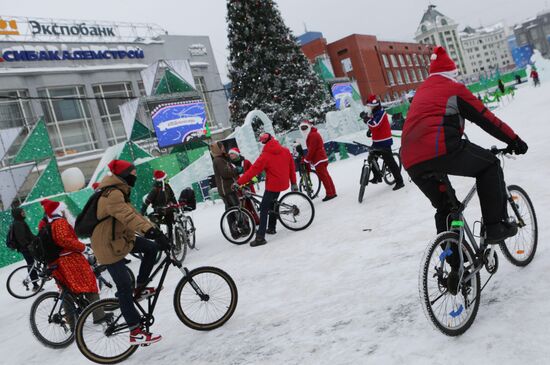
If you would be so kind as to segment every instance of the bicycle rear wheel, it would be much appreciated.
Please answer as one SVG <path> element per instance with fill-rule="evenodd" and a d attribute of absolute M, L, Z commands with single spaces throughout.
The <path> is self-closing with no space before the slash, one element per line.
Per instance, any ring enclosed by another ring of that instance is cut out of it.
<path fill-rule="evenodd" d="M 255 222 L 250 212 L 245 209 L 240 209 L 237 207 L 233 207 L 224 212 L 221 218 L 220 226 L 223 236 L 231 243 L 239 245 L 245 244 L 250 241 L 255 233 Z"/>
<path fill-rule="evenodd" d="M 395 184 L 395 180 L 396 180 L 392 173 L 386 164 L 384 164 L 382 171 L 383 178 L 386 183 L 386 184 L 390 185 L 390 186 Z M 393 157 L 397 164 L 399 168 L 400 172 L 402 168 L 401 158 L 400 160 L 400 155 L 396 153 L 393 153 Z"/>
<path fill-rule="evenodd" d="M 438 235 L 434 241 L 427 248 L 421 263 L 421 267 L 419 275 L 419 295 L 426 316 L 435 327 L 447 336 L 457 336 L 463 334 L 472 324 L 476 317 L 480 302 L 480 295 L 481 289 L 479 271 L 474 275 L 468 274 L 474 270 L 474 255 L 468 243 L 462 243 L 464 262 L 464 271 L 462 283 L 458 274 L 459 258 L 458 250 L 459 238 L 455 232 L 445 232 Z M 455 267 L 455 271 L 451 267 L 451 262 Z M 463 280 L 471 276 L 467 281 Z"/>
<path fill-rule="evenodd" d="M 533 204 L 524 189 L 516 185 L 510 185 L 508 189 L 511 195 L 512 201 L 508 203 L 512 206 L 512 212 L 508 212 L 518 221 L 518 232 L 516 236 L 507 239 L 504 243 L 499 246 L 501 250 L 508 261 L 517 266 L 527 266 L 533 259 L 537 250 L 538 238 L 538 229 L 537 220 Z"/>
<path fill-rule="evenodd" d="M 229 320 L 233 314 L 236 308 L 238 300 L 238 293 L 237 288 L 232 278 L 225 272 L 219 268 L 211 267 L 200 267 L 189 272 L 189 275 L 181 279 L 176 288 L 174 295 L 174 308 L 180 320 L 187 326 L 193 329 L 204 331 L 216 329 L 221 326 Z"/>
<path fill-rule="evenodd" d="M 30 315 L 30 324 L 33 335 L 43 344 L 47 347 L 57 349 L 69 346 L 74 341 L 74 330 L 78 315 L 76 308 L 71 298 L 67 294 L 62 300 L 60 292 L 46 292 L 39 296 L 34 302 L 31 308 Z"/>
<path fill-rule="evenodd" d="M 188 216 L 185 216 L 184 221 L 184 228 L 187 233 L 187 243 L 190 249 L 194 249 L 196 245 L 195 228 L 192 218 Z"/>
<path fill-rule="evenodd" d="M 114 364 L 122 361 L 128 358 L 137 350 L 138 346 L 129 344 L 129 335 L 130 331 L 121 313 L 118 299 L 110 298 L 97 301 L 89 305 L 81 314 L 77 322 L 75 332 L 77 345 L 80 351 L 85 357 L 91 361 L 102 364 Z M 92 312 L 96 310 L 103 310 L 107 316 L 113 318 L 100 324 L 94 324 Z"/>
<path fill-rule="evenodd" d="M 34 296 L 40 292 L 44 284 L 45 280 L 39 277 L 34 280 L 30 277 L 29 271 L 32 269 L 32 265 L 26 265 L 15 269 L 8 277 L 6 284 L 7 289 L 10 294 L 14 297 L 20 299 L 25 299 Z"/>
<path fill-rule="evenodd" d="M 305 194 L 297 192 L 289 192 L 281 197 L 278 201 L 276 208 L 277 209 L 276 213 L 281 224 L 289 230 L 298 231 L 303 230 L 310 226 L 315 216 L 315 209 L 312 202 Z"/>
<path fill-rule="evenodd" d="M 173 256 L 178 262 L 182 263 L 186 257 L 187 249 L 187 240 L 186 233 L 182 225 L 176 225 L 174 232 L 174 241 L 171 249 Z"/>
<path fill-rule="evenodd" d="M 300 178 L 299 185 L 300 192 L 305 193 L 311 200 L 317 197 L 320 191 L 321 187 L 321 183 L 319 177 L 315 171 L 311 171 L 305 174 Z"/>
<path fill-rule="evenodd" d="M 370 174 L 370 169 L 369 165 L 365 164 L 362 169 L 362 171 L 360 179 L 360 186 L 358 200 L 359 203 L 362 203 L 365 191 L 366 186 L 368 185 Z"/>

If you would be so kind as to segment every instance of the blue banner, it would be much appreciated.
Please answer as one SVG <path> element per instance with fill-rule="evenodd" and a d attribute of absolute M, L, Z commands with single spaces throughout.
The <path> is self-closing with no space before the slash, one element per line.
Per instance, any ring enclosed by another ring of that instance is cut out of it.
<path fill-rule="evenodd" d="M 159 147 L 164 148 L 184 143 L 195 137 L 201 137 L 204 133 L 206 123 L 207 119 L 205 103 L 201 100 L 164 103 L 158 104 L 152 111 L 152 119 Z"/>
<path fill-rule="evenodd" d="M 352 83 L 336 83 L 331 86 L 333 96 L 336 102 L 336 108 L 339 109 L 340 107 L 340 97 L 345 94 L 349 94 L 352 98 L 353 96 L 353 88 L 351 84 Z"/>

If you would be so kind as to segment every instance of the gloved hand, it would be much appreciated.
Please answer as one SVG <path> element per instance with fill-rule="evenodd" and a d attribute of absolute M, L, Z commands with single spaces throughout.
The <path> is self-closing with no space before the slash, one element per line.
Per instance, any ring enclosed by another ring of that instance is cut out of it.
<path fill-rule="evenodd" d="M 368 136 L 366 137 L 370 137 L 368 138 L 372 137 L 372 133 L 370 129 L 368 130 L 366 135 Z"/>
<path fill-rule="evenodd" d="M 291 185 L 291 191 L 294 192 L 298 192 L 299 190 L 298 185 L 294 183 L 294 184 Z"/>
<path fill-rule="evenodd" d="M 254 177 L 253 177 L 251 181 L 255 184 L 256 184 L 260 181 L 259 180 L 256 176 Z"/>
<path fill-rule="evenodd" d="M 239 191 L 241 188 L 241 186 L 237 183 L 236 182 L 231 185 L 231 190 L 234 191 Z"/>
<path fill-rule="evenodd" d="M 235 170 L 238 174 L 242 174 L 244 170 L 242 166 L 237 166 L 236 168 L 235 166 Z"/>
<path fill-rule="evenodd" d="M 526 153 L 528 150 L 528 145 L 518 136 L 513 142 L 508 145 L 508 148 L 517 155 L 521 155 Z"/>
<path fill-rule="evenodd" d="M 157 243 L 162 250 L 166 250 L 170 249 L 170 243 L 168 239 L 164 234 L 164 233 L 157 228 L 153 227 L 148 230 L 145 234 L 145 238 L 152 239 Z"/>
<path fill-rule="evenodd" d="M 366 123 L 366 122 L 368 119 L 368 114 L 364 111 L 359 114 L 359 115 L 362 120 Z"/>

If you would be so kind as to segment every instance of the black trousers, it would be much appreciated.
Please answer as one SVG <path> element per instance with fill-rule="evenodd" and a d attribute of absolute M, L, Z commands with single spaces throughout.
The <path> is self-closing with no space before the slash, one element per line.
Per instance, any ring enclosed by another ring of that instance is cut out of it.
<path fill-rule="evenodd" d="M 394 177 L 395 177 L 396 183 L 403 182 L 403 179 L 400 171 L 399 166 L 393 157 L 393 154 L 391 148 L 392 147 L 384 148 L 377 147 L 375 151 L 369 155 L 368 159 L 372 162 L 378 166 L 378 171 L 374 170 L 375 178 L 382 178 L 381 173 L 381 167 L 377 163 L 376 159 L 380 156 L 383 160 L 386 166 L 391 172 Z"/>
<path fill-rule="evenodd" d="M 223 203 L 224 201 L 225 209 L 226 211 L 232 207 L 238 206 L 240 203 L 239 199 L 236 193 L 232 192 L 222 197 Z M 236 228 L 235 223 L 235 214 L 234 216 L 233 214 L 228 216 L 228 221 L 231 234 L 234 238 L 238 238 L 239 235 Z"/>
<path fill-rule="evenodd" d="M 423 162 L 408 169 L 408 173 L 414 182 L 431 202 L 432 206 L 436 208 L 435 221 L 438 233 L 448 230 L 447 221 L 452 205 L 447 193 L 441 188 L 441 184 L 436 178 L 427 178 L 423 176 L 429 173 L 440 173 L 448 175 L 471 177 L 476 178 L 476 184 L 482 212 L 483 219 L 485 224 L 495 224 L 507 218 L 506 189 L 503 173 L 499 159 L 489 151 L 466 140 L 462 140 L 458 149 L 446 155 L 427 161 Z M 452 193 L 454 197 L 454 189 Z"/>
<path fill-rule="evenodd" d="M 265 191 L 260 204 L 260 222 L 257 233 L 258 237 L 265 237 L 266 230 L 268 225 L 270 230 L 276 228 L 277 218 L 276 213 L 268 213 L 274 210 L 274 206 L 279 197 L 280 192 Z"/>

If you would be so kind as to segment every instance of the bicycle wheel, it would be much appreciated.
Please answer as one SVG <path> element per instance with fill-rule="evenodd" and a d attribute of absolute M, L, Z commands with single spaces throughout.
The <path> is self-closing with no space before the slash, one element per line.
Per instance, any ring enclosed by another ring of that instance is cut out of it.
<path fill-rule="evenodd" d="M 31 308 L 30 315 L 30 324 L 33 335 L 43 344 L 48 347 L 56 349 L 66 347 L 70 345 L 74 339 L 74 330 L 78 315 L 76 308 L 70 296 L 66 295 L 62 299 L 59 292 L 46 292 L 39 296 L 34 302 Z"/>
<path fill-rule="evenodd" d="M 117 288 L 115 283 L 107 269 L 106 265 L 100 265 L 94 269 L 98 283 L 98 287 L 101 297 L 108 298 L 114 298 L 117 291 Z M 127 266 L 127 272 L 131 279 L 132 287 L 135 288 L 136 281 L 135 276 L 131 269 Z"/>
<path fill-rule="evenodd" d="M 462 246 L 464 261 L 464 274 L 461 285 L 458 273 L 459 255 L 457 250 L 459 237 L 455 232 L 445 232 L 438 235 L 434 241 L 427 248 L 421 263 L 421 267 L 419 275 L 419 290 L 420 298 L 425 314 L 432 324 L 445 335 L 456 336 L 463 334 L 472 324 L 477 314 L 480 301 L 480 276 L 479 272 L 469 278 L 467 282 L 465 280 L 474 269 L 474 255 L 469 245 L 465 242 Z M 454 261 L 456 270 L 451 270 L 451 265 Z"/>
<path fill-rule="evenodd" d="M 8 277 L 6 284 L 7 289 L 10 294 L 14 297 L 20 299 L 25 299 L 34 296 L 40 292 L 44 284 L 45 280 L 39 277 L 33 281 L 30 276 L 29 271 L 32 267 L 32 265 L 26 265 L 15 269 Z"/>
<path fill-rule="evenodd" d="M 385 162 L 382 171 L 383 178 L 386 183 L 386 184 L 390 185 L 390 186 L 395 184 L 395 178 L 390 170 L 386 165 Z M 402 167 L 401 158 L 400 160 L 400 155 L 396 153 L 393 153 L 393 158 L 395 159 L 400 171 L 401 171 Z"/>
<path fill-rule="evenodd" d="M 75 332 L 77 346 L 82 354 L 88 359 L 94 362 L 102 364 L 114 364 L 122 361 L 128 358 L 137 350 L 138 346 L 129 344 L 129 335 L 130 331 L 121 313 L 118 299 L 110 298 L 97 301 L 87 306 L 81 314 L 77 322 Z M 93 311 L 102 309 L 106 315 L 112 316 L 112 319 L 100 324 L 93 324 Z"/>
<path fill-rule="evenodd" d="M 362 203 L 366 186 L 368 185 L 370 176 L 370 166 L 366 164 L 362 167 L 362 171 L 360 179 L 360 186 L 358 200 L 359 203 Z"/>
<path fill-rule="evenodd" d="M 245 209 L 240 209 L 237 207 L 233 207 L 224 212 L 221 218 L 220 226 L 223 236 L 229 241 L 234 244 L 240 245 L 248 243 L 252 238 L 255 233 L 255 228 L 256 226 L 253 218 L 250 212 Z"/>
<path fill-rule="evenodd" d="M 538 229 L 537 220 L 533 204 L 524 189 L 516 185 L 510 185 L 508 189 L 511 195 L 513 202 L 509 202 L 512 208 L 511 216 L 515 218 L 518 222 L 518 235 L 507 239 L 504 243 L 500 245 L 501 250 L 508 261 L 517 266 L 527 266 L 533 259 L 537 249 L 538 239 Z"/>
<path fill-rule="evenodd" d="M 310 226 L 315 216 L 315 209 L 312 202 L 305 194 L 297 192 L 289 192 L 279 199 L 276 208 L 276 213 L 281 224 L 288 229 L 295 231 L 303 230 Z"/>
<path fill-rule="evenodd" d="M 299 186 L 300 192 L 305 193 L 311 200 L 317 197 L 320 191 L 321 187 L 321 183 L 319 177 L 315 171 L 311 171 L 303 175 L 302 175 L 299 182 Z"/>
<path fill-rule="evenodd" d="M 211 267 L 200 267 L 190 271 L 188 276 L 181 279 L 176 288 L 174 295 L 174 308 L 180 320 L 187 326 L 193 329 L 204 331 L 216 329 L 221 326 L 229 320 L 233 314 L 236 308 L 238 300 L 238 293 L 237 288 L 232 278 L 225 272 L 219 268 Z"/>
<path fill-rule="evenodd" d="M 177 224 L 174 230 L 174 240 L 171 249 L 173 257 L 179 262 L 182 263 L 186 257 L 187 249 L 187 235 L 182 225 Z"/>
<path fill-rule="evenodd" d="M 186 238 L 187 236 L 187 243 L 190 249 L 194 249 L 196 245 L 195 228 L 192 218 L 188 216 L 185 216 L 184 221 L 184 228 L 187 233 Z"/>

